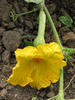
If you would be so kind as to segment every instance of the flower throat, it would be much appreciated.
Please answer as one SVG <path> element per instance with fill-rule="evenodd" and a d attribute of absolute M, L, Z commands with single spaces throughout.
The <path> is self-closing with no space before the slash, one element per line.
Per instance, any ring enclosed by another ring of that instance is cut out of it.
<path fill-rule="evenodd" d="M 34 58 L 33 61 L 36 62 L 41 62 L 41 58 Z"/>

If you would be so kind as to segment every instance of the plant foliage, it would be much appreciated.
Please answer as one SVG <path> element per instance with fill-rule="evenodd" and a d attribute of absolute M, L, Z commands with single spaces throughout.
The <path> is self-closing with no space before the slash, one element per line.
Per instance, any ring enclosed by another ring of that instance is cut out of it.
<path fill-rule="evenodd" d="M 70 27 L 72 26 L 73 21 L 71 17 L 69 16 L 61 16 L 60 18 L 59 16 L 59 21 L 63 23 L 65 26 Z"/>

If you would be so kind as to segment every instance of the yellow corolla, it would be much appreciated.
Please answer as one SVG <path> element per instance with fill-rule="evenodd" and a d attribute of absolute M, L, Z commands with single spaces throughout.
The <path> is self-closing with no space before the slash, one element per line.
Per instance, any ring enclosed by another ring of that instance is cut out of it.
<path fill-rule="evenodd" d="M 50 42 L 52 43 L 42 45 L 38 45 L 37 48 L 35 47 L 30 46 L 26 47 L 23 49 L 17 49 L 15 52 L 16 57 L 17 61 L 17 63 L 15 67 L 13 68 L 12 72 L 13 72 L 7 81 L 7 82 L 12 84 L 15 85 L 19 85 L 24 87 L 25 86 L 28 84 L 30 84 L 31 87 L 35 87 L 39 90 L 41 88 L 45 88 L 47 87 L 52 83 L 50 82 L 54 83 L 58 81 L 59 80 L 60 72 L 60 68 L 66 66 L 66 62 L 62 60 L 64 59 L 64 58 L 61 50 L 58 44 L 54 42 Z"/>

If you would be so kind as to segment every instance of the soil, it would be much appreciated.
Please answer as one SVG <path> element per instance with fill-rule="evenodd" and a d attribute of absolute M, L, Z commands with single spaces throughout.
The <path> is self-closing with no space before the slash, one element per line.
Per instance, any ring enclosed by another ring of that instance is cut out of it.
<path fill-rule="evenodd" d="M 15 56 L 14 51 L 18 48 L 24 48 L 27 41 L 31 41 L 33 37 L 29 37 L 29 35 L 34 36 L 36 36 L 38 28 L 37 17 L 39 13 L 39 11 L 38 11 L 35 13 L 33 13 L 21 16 L 15 21 L 11 20 L 13 19 L 8 16 L 9 12 L 12 8 L 14 9 L 16 13 L 21 13 L 29 11 L 36 7 L 36 5 L 32 3 L 27 3 L 23 0 L 0 0 L 0 100 L 30 100 L 34 97 L 38 97 L 39 100 L 46 100 L 46 99 L 56 95 L 58 94 L 59 84 L 59 82 L 53 84 L 53 83 L 48 87 L 44 89 L 38 90 L 35 88 L 31 88 L 28 84 L 26 87 L 22 87 L 18 85 L 14 86 L 6 82 L 6 81 L 12 72 L 12 68 L 14 67 L 17 62 L 15 58 Z M 65 47 L 75 48 L 75 0 L 46 0 L 45 3 L 51 15 L 57 30 L 62 44 Z M 71 55 L 72 58 L 74 58 L 70 60 L 69 59 L 66 67 L 64 67 L 64 88 L 70 83 L 70 86 L 64 91 L 64 95 L 65 99 L 75 99 L 75 76 L 74 78 L 75 72 L 75 54 Z M 45 37 L 46 43 L 49 43 L 53 41 L 56 41 L 53 34 L 51 27 L 47 19 L 46 24 Z M 73 22 L 72 27 L 69 28 L 62 24 L 58 19 L 61 16 L 65 16 L 68 15 L 73 19 Z M 28 36 L 22 39 L 21 39 L 23 36 Z M 73 77 L 73 80 L 70 82 L 70 81 Z"/>

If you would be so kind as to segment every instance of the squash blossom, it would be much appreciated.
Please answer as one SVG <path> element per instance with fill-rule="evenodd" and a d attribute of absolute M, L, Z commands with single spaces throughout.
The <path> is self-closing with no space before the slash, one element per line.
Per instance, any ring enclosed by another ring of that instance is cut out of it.
<path fill-rule="evenodd" d="M 36 87 L 39 91 L 39 89 L 48 87 L 51 83 L 51 82 L 54 83 L 58 81 L 59 80 L 60 72 L 60 68 L 66 66 L 66 62 L 62 59 L 64 59 L 64 57 L 60 48 L 58 44 L 54 42 L 52 42 L 48 44 L 38 45 L 37 48 L 35 47 L 30 46 L 26 47 L 23 49 L 17 49 L 15 52 L 16 57 L 17 61 L 17 63 L 15 67 L 13 68 L 12 73 L 8 80 L 7 81 L 7 82 L 12 84 L 15 85 L 19 85 L 23 87 L 27 85 L 27 84 L 31 84 L 29 85 L 33 88 L 34 86 L 34 88 Z"/>

